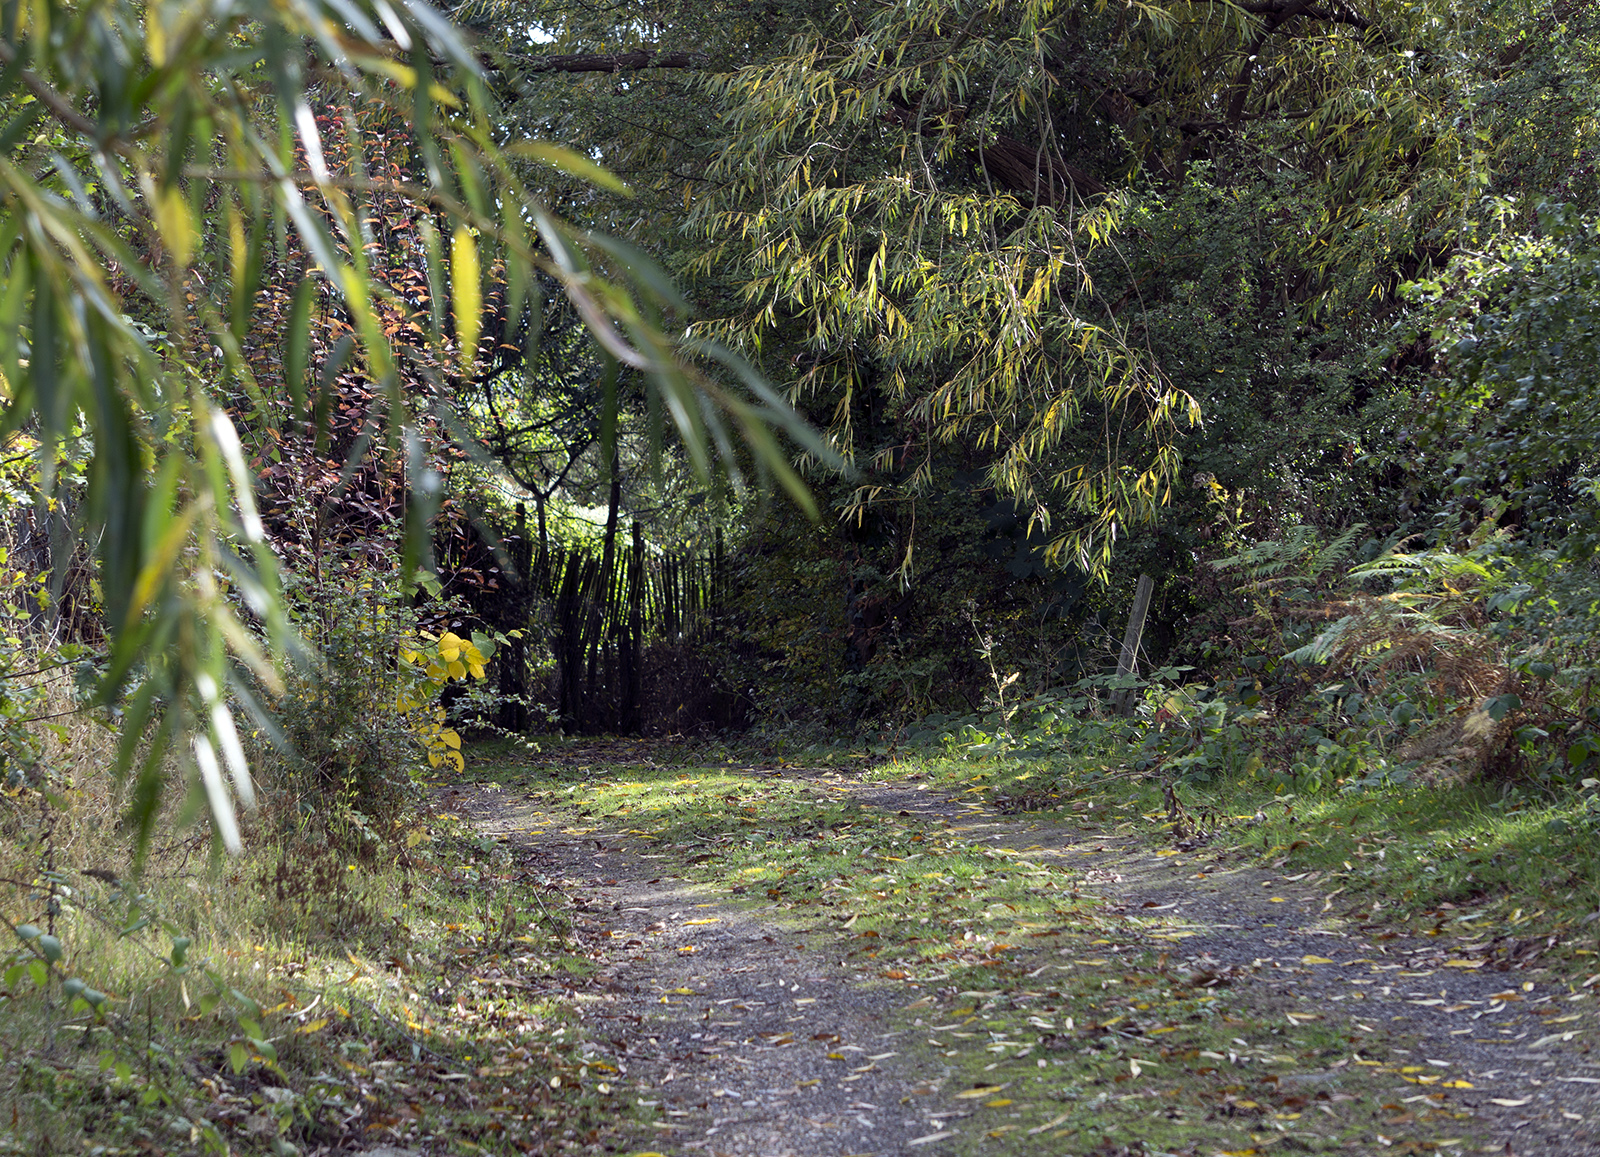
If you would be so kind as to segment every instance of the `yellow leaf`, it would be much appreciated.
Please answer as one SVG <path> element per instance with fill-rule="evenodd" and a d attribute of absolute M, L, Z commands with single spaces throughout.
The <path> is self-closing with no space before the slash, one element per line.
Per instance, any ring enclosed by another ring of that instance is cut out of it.
<path fill-rule="evenodd" d="M 996 1108 L 1008 1106 L 1014 1102 L 1010 1099 L 998 1098 L 985 1102 L 985 1107 Z"/>
<path fill-rule="evenodd" d="M 177 264 L 184 267 L 189 265 L 193 255 L 195 236 L 194 224 L 187 200 L 181 189 L 176 186 L 169 186 L 157 196 L 157 221 L 161 237 Z"/>
<path fill-rule="evenodd" d="M 1335 962 L 1328 958 L 1312 955 L 1307 955 L 1302 957 L 1302 964 L 1315 965 L 1331 964 Z"/>
<path fill-rule="evenodd" d="M 452 679 L 464 680 L 467 674 L 465 666 L 458 660 L 449 662 L 447 670 L 449 675 Z"/>
<path fill-rule="evenodd" d="M 484 666 L 480 663 L 469 663 L 467 667 L 468 672 L 475 678 L 481 680 L 485 678 L 486 674 Z"/>
<path fill-rule="evenodd" d="M 461 739 L 458 733 L 452 729 L 447 729 L 439 733 L 439 740 L 448 747 L 458 750 L 461 746 Z"/>
<path fill-rule="evenodd" d="M 167 60 L 167 42 L 166 31 L 158 6 L 151 6 L 145 17 L 145 44 L 151 63 L 157 68 L 163 67 Z"/>
<path fill-rule="evenodd" d="M 510 145 L 505 151 L 513 155 L 527 157 L 574 175 L 587 182 L 620 194 L 631 196 L 631 191 L 620 178 L 578 153 L 539 140 L 524 140 Z"/>
<path fill-rule="evenodd" d="M 298 1034 L 308 1034 L 313 1033 L 327 1026 L 329 1022 L 329 1018 L 323 1017 L 296 1028 L 294 1032 Z"/>
<path fill-rule="evenodd" d="M 992 1095 L 1005 1087 L 1004 1085 L 993 1085 L 991 1086 L 983 1086 L 971 1089 L 955 1094 L 956 1099 L 975 1099 Z"/>
<path fill-rule="evenodd" d="M 482 314 L 481 275 L 475 238 L 469 228 L 460 224 L 453 234 L 451 248 L 451 284 L 457 335 L 462 366 L 469 370 L 475 362 Z"/>

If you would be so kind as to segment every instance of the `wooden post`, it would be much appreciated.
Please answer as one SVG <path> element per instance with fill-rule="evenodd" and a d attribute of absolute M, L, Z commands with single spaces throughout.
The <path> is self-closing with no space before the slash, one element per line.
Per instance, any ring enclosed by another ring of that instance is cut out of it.
<path fill-rule="evenodd" d="M 641 524 L 636 519 L 632 524 L 632 544 L 624 590 L 627 607 L 627 618 L 621 634 L 620 652 L 622 689 L 621 730 L 629 734 L 638 733 L 641 722 L 641 678 L 644 605 L 645 549 Z"/>
<path fill-rule="evenodd" d="M 1145 574 L 1140 574 L 1118 663 L 1117 674 L 1119 678 L 1136 674 L 1139 649 L 1143 631 L 1154 587 L 1153 579 Z M 1133 714 L 1135 697 L 1131 688 L 1119 689 L 1114 699 L 1117 713 L 1124 716 Z"/>
<path fill-rule="evenodd" d="M 507 638 L 497 655 L 499 685 L 503 700 L 498 713 L 500 726 L 518 733 L 525 731 L 529 723 L 527 707 L 528 689 L 527 651 L 533 578 L 531 572 L 532 557 L 528 531 L 526 504 L 519 502 L 516 508 L 516 538 L 512 546 L 511 557 L 514 573 L 505 575 L 504 612 L 499 626 L 516 630 L 519 634 Z"/>

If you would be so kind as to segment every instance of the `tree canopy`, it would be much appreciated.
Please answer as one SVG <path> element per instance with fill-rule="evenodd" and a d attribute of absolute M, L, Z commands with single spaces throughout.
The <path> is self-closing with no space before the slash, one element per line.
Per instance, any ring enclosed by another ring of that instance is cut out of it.
<path fill-rule="evenodd" d="M 52 590 L 60 601 L 74 538 L 90 545 L 107 634 L 101 696 L 125 713 L 123 761 L 140 763 L 145 821 L 174 752 L 224 817 L 229 791 L 250 794 L 234 713 L 278 686 L 291 641 L 283 579 L 397 525 L 405 568 L 426 562 L 436 510 L 491 542 L 514 526 L 506 506 L 531 501 L 542 547 L 552 509 L 605 529 L 600 585 L 618 582 L 624 515 L 724 530 L 799 600 L 830 567 L 845 576 L 839 622 L 795 613 L 748 586 L 746 647 L 774 669 L 874 685 L 871 712 L 926 709 L 941 670 L 964 672 L 961 577 L 981 570 L 1009 620 L 1036 604 L 1056 673 L 1082 661 L 1135 571 L 1162 577 L 1165 644 L 1178 648 L 1216 553 L 1310 525 L 1331 537 L 1366 526 L 1373 551 L 1420 533 L 1441 546 L 1501 543 L 1529 579 L 1540 557 L 1570 579 L 1588 552 L 1593 446 L 1570 427 L 1589 404 L 1587 257 L 1594 188 L 1595 31 L 1586 5 L 1382 0 L 1176 0 L 1120 7 L 1077 0 L 656 4 L 476 0 L 442 12 L 422 3 L 234 0 L 202 11 L 176 3 L 31 4 L 6 8 L 0 40 L 1 372 L 6 446 L 37 461 L 37 507 L 60 541 Z M 756 479 L 841 525 L 775 539 L 768 513 L 708 499 Z M 883 687 L 920 688 L 891 709 Z"/>

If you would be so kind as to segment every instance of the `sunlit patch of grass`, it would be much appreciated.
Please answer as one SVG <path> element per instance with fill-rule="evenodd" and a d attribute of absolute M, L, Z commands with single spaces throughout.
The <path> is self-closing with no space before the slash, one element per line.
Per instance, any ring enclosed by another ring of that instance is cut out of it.
<path fill-rule="evenodd" d="M 1581 797 L 1559 801 L 1504 793 L 1488 785 L 1400 788 L 1262 803 L 1263 820 L 1247 842 L 1287 869 L 1318 871 L 1366 909 L 1371 921 L 1413 920 L 1446 929 L 1516 938 L 1565 937 L 1567 952 L 1593 956 L 1592 935 L 1578 935 L 1584 917 L 1600 906 L 1600 843 L 1588 801 Z"/>
<path fill-rule="evenodd" d="M 1268 779 L 1167 780 L 1158 772 L 1132 773 L 1092 752 L 1046 759 L 976 761 L 948 756 L 907 757 L 895 766 L 905 774 L 957 792 L 978 794 L 1001 807 L 1025 807 L 1093 834 L 1135 836 L 1153 843 L 1201 839 L 1212 856 L 1245 856 L 1288 873 L 1312 872 L 1319 887 L 1338 896 L 1337 912 L 1369 923 L 1423 925 L 1426 929 L 1518 940 L 1558 937 L 1543 963 L 1565 959 L 1589 968 L 1599 947 L 1582 922 L 1600 906 L 1600 797 L 1590 788 L 1545 792 L 1493 783 L 1340 785 L 1312 794 L 1295 793 Z M 1171 821 L 1169 783 L 1184 809 L 1179 831 Z"/>
<path fill-rule="evenodd" d="M 1143 1143 L 1149 1151 L 1178 1151 L 1199 1141 L 1201 1150 L 1247 1148 L 1246 1137 L 1292 1139 L 1302 1146 L 1372 1141 L 1375 1121 L 1398 1117 L 1385 1106 L 1415 1095 L 1398 1060 L 1352 1054 L 1352 1040 L 1329 1028 L 1275 1017 L 1280 1027 L 1267 1027 L 1261 1006 L 1238 1001 L 1229 993 L 1200 993 L 1147 957 L 1100 964 L 1049 985 L 966 990 L 912 1003 L 906 1043 L 954 1070 L 937 1093 L 944 1105 L 972 1121 L 951 1143 L 959 1153 L 982 1153 L 1011 1148 L 1007 1134 L 1094 1145 Z M 1392 1139 L 1431 1140 L 1426 1108 L 1409 1114 L 1408 1129 L 1389 1126 Z M 1441 1090 L 1435 1104 L 1452 1111 L 1451 1092 Z"/>

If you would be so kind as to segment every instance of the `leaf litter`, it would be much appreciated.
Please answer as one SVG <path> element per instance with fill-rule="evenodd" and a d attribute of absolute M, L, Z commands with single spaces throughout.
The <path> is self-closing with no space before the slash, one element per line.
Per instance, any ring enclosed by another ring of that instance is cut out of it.
<path fill-rule="evenodd" d="M 1330 1150 L 1577 1155 L 1600 1150 L 1600 1063 L 1590 1061 L 1593 984 L 1566 983 L 1525 950 L 1382 927 L 1337 909 L 1314 871 L 1287 877 L 1197 850 L 1181 853 L 1031 815 L 1005 815 L 922 786 L 798 768 L 675 769 L 591 760 L 578 783 L 531 766 L 512 775 L 516 791 L 461 788 L 453 804 L 483 834 L 513 841 L 539 870 L 585 896 L 596 919 L 573 928 L 596 965 L 568 994 L 587 1038 L 611 1043 L 619 1087 L 645 1117 L 637 1143 L 675 1153 L 798 1155 L 1033 1152 L 1042 1138 L 1064 1153 L 1190 1154 Z"/>

